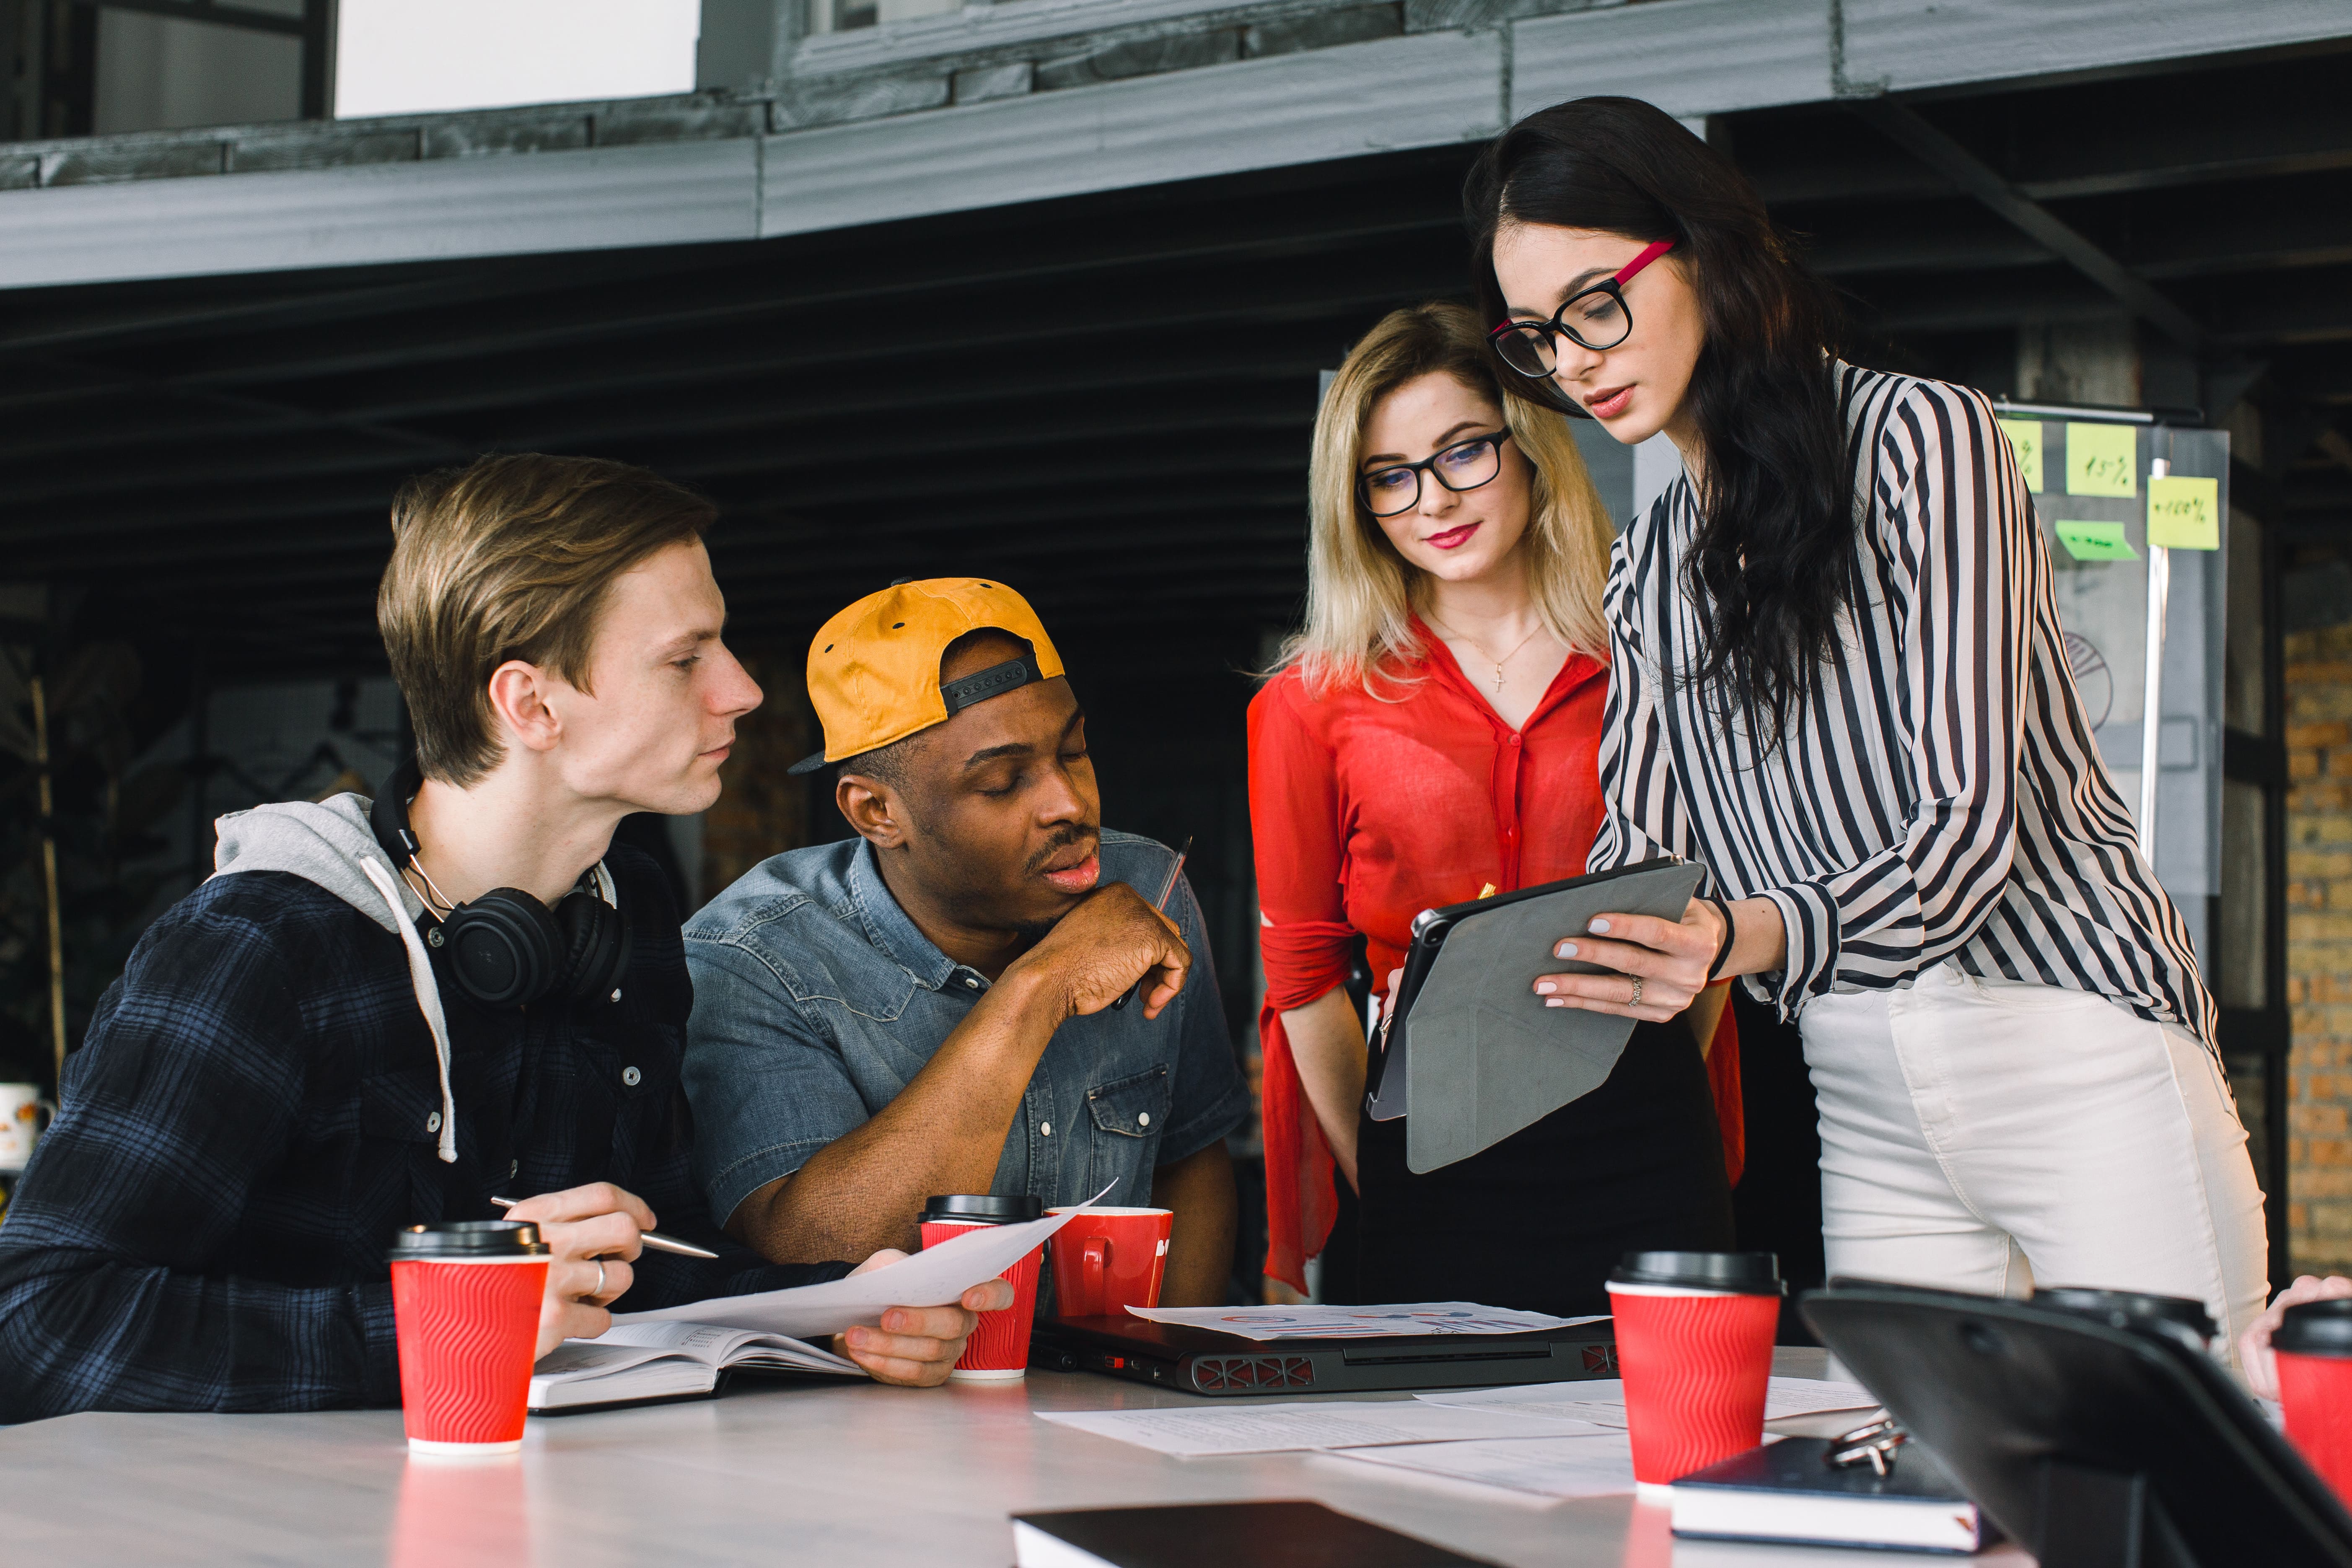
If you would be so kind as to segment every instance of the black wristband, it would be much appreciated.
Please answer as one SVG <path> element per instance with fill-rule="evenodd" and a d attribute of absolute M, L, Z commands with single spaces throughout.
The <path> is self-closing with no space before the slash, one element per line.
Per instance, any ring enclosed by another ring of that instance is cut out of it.
<path fill-rule="evenodd" d="M 1727 902 L 1719 898 L 1710 895 L 1702 895 L 1704 900 L 1716 907 L 1724 921 L 1726 929 L 1723 940 L 1707 974 L 1707 979 L 1710 984 L 1719 977 L 1729 957 L 1736 940 L 1736 926 Z"/>

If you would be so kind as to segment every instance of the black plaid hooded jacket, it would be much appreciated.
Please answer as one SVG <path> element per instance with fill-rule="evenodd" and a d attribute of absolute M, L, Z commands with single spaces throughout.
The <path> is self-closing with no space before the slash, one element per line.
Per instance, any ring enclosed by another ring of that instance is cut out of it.
<path fill-rule="evenodd" d="M 408 1223 L 496 1217 L 492 1194 L 520 1197 L 605 1179 L 645 1197 L 663 1228 L 721 1252 L 716 1262 L 647 1252 L 617 1310 L 641 1310 L 839 1277 L 846 1265 L 772 1266 L 719 1235 L 688 1171 L 691 1131 L 677 1074 L 691 998 L 672 897 L 650 858 L 616 847 L 606 860 L 635 935 L 621 1000 L 494 1010 L 472 1004 L 436 964 L 451 1037 L 457 1160 L 437 1158 L 441 1100 L 436 1047 L 416 1000 L 402 941 L 323 888 L 283 871 L 215 877 L 184 900 L 146 932 L 67 1066 L 61 1116 L 42 1141 L 0 1227 L 0 1423 L 91 1409 L 265 1411 L 398 1404 L 399 1390 L 385 1246 Z"/>

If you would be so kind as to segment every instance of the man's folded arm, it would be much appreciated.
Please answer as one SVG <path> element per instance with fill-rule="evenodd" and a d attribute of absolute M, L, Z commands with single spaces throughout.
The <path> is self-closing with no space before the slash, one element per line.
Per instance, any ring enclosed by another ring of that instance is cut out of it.
<path fill-rule="evenodd" d="M 0 1234 L 0 1422 L 90 1409 L 297 1410 L 397 1402 L 397 1377 L 389 1285 L 298 1288 L 230 1274 L 221 1262 L 257 1177 L 283 1157 L 303 1094 L 304 1020 L 281 979 L 283 961 L 266 933 L 230 914 L 183 906 L 159 921 L 94 1016 L 84 1044 L 68 1061 L 63 1113 L 43 1140 Z"/>
<path fill-rule="evenodd" d="M 890 1102 L 870 1117 L 837 1052 L 807 1018 L 787 986 L 755 956 L 729 942 L 688 941 L 696 995 L 685 1079 L 697 1119 L 698 1170 L 729 1232 L 772 1258 L 863 1258 L 878 1247 L 918 1246 L 911 1217 L 930 1193 L 988 1190 L 1029 1074 L 1064 1009 L 1026 974 L 994 986 Z"/>

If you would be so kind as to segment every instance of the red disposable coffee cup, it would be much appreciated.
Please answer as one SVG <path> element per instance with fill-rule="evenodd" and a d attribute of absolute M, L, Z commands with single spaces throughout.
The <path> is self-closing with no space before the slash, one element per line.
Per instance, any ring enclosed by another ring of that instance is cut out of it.
<path fill-rule="evenodd" d="M 2352 1507 L 2352 1300 L 2340 1299 L 2304 1303 L 2288 1309 L 2272 1339 L 2286 1433 L 2294 1445 L 2343 1501 Z"/>
<path fill-rule="evenodd" d="M 404 1426 L 412 1451 L 454 1457 L 484 1457 L 520 1450 L 551 1251 L 532 1223 L 498 1220 L 414 1226 L 397 1232 L 389 1256 Z"/>
<path fill-rule="evenodd" d="M 1128 1307 L 1154 1308 L 1160 1298 L 1172 1225 L 1171 1210 L 1148 1207 L 1080 1207 L 1048 1209 L 1048 1214 L 1075 1215 L 1054 1236 L 1050 1245 L 1056 1314 L 1063 1317 L 1124 1315 Z"/>
<path fill-rule="evenodd" d="M 1641 1487 L 1658 1487 L 1759 1445 L 1780 1306 L 1785 1291 L 1773 1254 L 1657 1251 L 1627 1254 L 1608 1281 L 1635 1477 Z"/>
<path fill-rule="evenodd" d="M 1015 1299 L 1010 1308 L 978 1314 L 978 1324 L 950 1376 L 961 1382 L 1006 1382 L 1024 1379 L 1043 1250 L 1042 1243 L 998 1277 L 1013 1284 Z M 971 1229 L 1031 1221 L 1042 1217 L 1042 1201 L 1033 1195 L 950 1194 L 930 1196 L 920 1216 L 922 1246 L 927 1248 Z"/>

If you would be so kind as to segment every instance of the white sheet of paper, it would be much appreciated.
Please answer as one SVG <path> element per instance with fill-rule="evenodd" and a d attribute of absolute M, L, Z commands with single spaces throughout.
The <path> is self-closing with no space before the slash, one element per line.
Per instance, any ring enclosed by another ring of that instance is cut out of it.
<path fill-rule="evenodd" d="M 769 1292 L 700 1300 L 677 1307 L 614 1315 L 615 1324 L 677 1321 L 757 1330 L 814 1342 L 855 1325 L 877 1326 L 882 1313 L 892 1306 L 931 1307 L 956 1302 L 966 1289 L 1002 1274 L 1076 1215 L 1076 1210 L 1022 1224 L 975 1228 L 875 1271 L 819 1284 Z"/>
<path fill-rule="evenodd" d="M 1526 1437 L 1347 1449 L 1330 1457 L 1479 1483 L 1549 1498 L 1564 1499 L 1629 1493 L 1635 1489 L 1629 1440 L 1621 1431 L 1591 1436 Z"/>
<path fill-rule="evenodd" d="M 1604 1434 L 1605 1428 L 1591 1423 L 1539 1420 L 1516 1412 L 1465 1410 L 1405 1401 L 1349 1401 L 1262 1405 L 1038 1413 L 1040 1419 L 1182 1458 L 1405 1444 L 1444 1443 L 1503 1436 Z"/>
<path fill-rule="evenodd" d="M 1580 1419 L 1618 1428 L 1626 1424 L 1622 1380 L 1595 1380 L 1465 1391 L 1444 1390 L 1416 1394 L 1420 1401 L 1457 1408 L 1507 1409 L 1553 1419 Z M 1875 1409 L 1879 1403 L 1862 1386 L 1852 1383 L 1777 1376 L 1769 1379 L 1765 1414 L 1766 1420 L 1814 1412 Z"/>
<path fill-rule="evenodd" d="M 1239 1306 L 1179 1309 L 1128 1307 L 1130 1313 L 1153 1321 L 1206 1329 L 1260 1342 L 1288 1339 L 1444 1334 L 1498 1334 L 1561 1328 L 1604 1321 L 1606 1317 L 1562 1318 L 1464 1302 L 1439 1302 L 1352 1307 L 1332 1306 Z"/>

